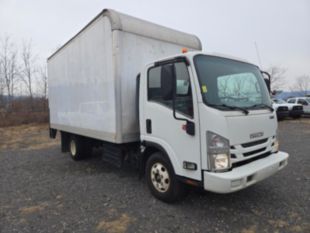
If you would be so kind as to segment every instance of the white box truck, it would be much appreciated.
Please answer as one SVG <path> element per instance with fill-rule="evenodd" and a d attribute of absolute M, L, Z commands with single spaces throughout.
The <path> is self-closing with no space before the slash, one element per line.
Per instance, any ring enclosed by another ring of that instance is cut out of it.
<path fill-rule="evenodd" d="M 207 190 L 219 193 L 228 193 L 243 189 L 276 173 L 287 165 L 288 154 L 280 151 L 277 136 L 277 122 L 275 113 L 272 108 L 268 91 L 261 72 L 257 66 L 238 59 L 203 53 L 201 43 L 198 37 L 154 24 L 106 8 L 77 34 L 48 58 L 48 74 L 50 121 L 50 135 L 53 139 L 59 131 L 61 135 L 61 152 L 69 152 L 75 161 L 87 157 L 95 146 L 102 147 L 103 159 L 121 167 L 124 161 L 134 162 L 145 177 L 151 192 L 156 198 L 168 202 L 176 201 L 185 194 L 186 185 L 198 186 Z"/>

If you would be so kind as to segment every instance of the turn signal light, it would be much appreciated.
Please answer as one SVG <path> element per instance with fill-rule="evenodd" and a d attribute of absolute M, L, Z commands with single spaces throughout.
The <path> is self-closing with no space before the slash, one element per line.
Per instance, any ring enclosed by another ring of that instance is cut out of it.
<path fill-rule="evenodd" d="M 186 48 L 182 48 L 182 53 L 187 53 L 188 51 L 188 49 Z"/>

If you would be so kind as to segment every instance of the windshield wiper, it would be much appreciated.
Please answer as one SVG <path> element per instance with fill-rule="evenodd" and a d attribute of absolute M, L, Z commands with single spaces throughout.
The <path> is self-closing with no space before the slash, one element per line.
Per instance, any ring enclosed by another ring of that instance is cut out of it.
<path fill-rule="evenodd" d="M 238 110 L 242 112 L 246 115 L 248 115 L 249 111 L 247 109 L 240 107 L 227 105 L 225 104 L 208 104 L 209 106 L 214 107 L 223 107 L 233 110 Z"/>
<path fill-rule="evenodd" d="M 265 104 L 256 104 L 249 107 L 250 108 L 262 107 L 267 108 L 272 112 L 275 110 L 270 106 Z"/>

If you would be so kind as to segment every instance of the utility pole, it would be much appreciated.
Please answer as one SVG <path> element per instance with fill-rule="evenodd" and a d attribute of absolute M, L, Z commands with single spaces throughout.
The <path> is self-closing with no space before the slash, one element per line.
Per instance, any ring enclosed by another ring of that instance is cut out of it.
<path fill-rule="evenodd" d="M 258 47 L 256 42 L 254 40 L 254 43 L 255 47 L 258 60 L 260 68 L 263 69 L 262 66 L 260 55 Z"/>

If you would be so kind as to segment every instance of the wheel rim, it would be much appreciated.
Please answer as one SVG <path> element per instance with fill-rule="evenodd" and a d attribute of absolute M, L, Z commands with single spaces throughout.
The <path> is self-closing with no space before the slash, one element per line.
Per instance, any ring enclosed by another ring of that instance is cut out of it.
<path fill-rule="evenodd" d="M 74 140 L 71 140 L 70 145 L 70 151 L 73 157 L 74 155 L 75 157 L 77 149 L 76 148 L 76 144 Z"/>
<path fill-rule="evenodd" d="M 167 169 L 163 164 L 159 163 L 154 163 L 151 169 L 151 180 L 153 185 L 156 190 L 162 193 L 166 192 L 169 188 L 170 184 L 170 179 L 169 174 Z"/>

